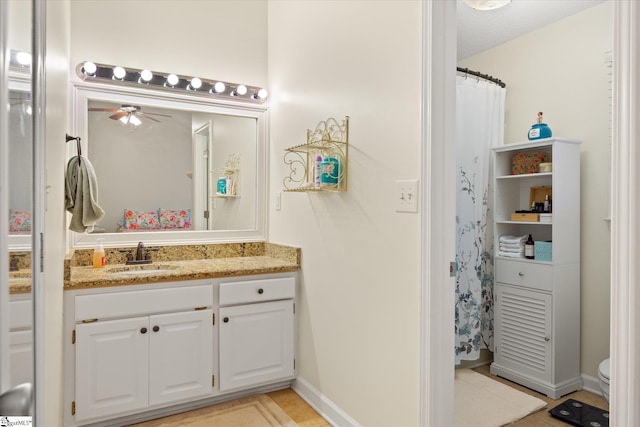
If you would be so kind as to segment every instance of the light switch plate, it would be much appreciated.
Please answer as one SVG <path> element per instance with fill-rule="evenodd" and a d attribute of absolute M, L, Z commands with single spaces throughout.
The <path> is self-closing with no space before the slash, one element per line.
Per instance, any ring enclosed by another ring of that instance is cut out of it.
<path fill-rule="evenodd" d="M 275 197 L 275 209 L 276 211 L 280 211 L 281 209 L 281 199 L 282 193 L 280 192 L 276 192 Z"/>
<path fill-rule="evenodd" d="M 418 180 L 398 180 L 396 183 L 396 190 L 395 194 L 396 200 L 396 212 L 405 212 L 414 213 L 418 212 Z"/>

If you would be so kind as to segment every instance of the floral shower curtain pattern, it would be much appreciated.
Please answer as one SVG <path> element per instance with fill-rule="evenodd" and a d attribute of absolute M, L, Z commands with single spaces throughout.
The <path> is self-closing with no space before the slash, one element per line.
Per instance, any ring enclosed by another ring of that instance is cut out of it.
<path fill-rule="evenodd" d="M 478 360 L 482 347 L 493 351 L 493 265 L 493 234 L 491 204 L 490 172 L 491 146 L 503 145 L 504 129 L 504 109 L 506 90 L 492 83 L 458 75 L 456 97 L 456 160 L 457 180 L 456 213 L 456 260 L 457 266 L 456 283 L 455 331 L 456 337 L 455 346 L 456 364 L 463 360 Z"/>

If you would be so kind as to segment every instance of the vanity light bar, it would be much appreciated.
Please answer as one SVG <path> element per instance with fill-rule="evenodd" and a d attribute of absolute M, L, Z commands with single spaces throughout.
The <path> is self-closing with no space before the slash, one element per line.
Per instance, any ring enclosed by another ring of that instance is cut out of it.
<path fill-rule="evenodd" d="M 79 77 L 86 81 L 94 81 L 119 85 L 140 86 L 147 86 L 157 89 L 169 91 L 188 91 L 190 95 L 194 94 L 231 100 L 257 103 L 261 104 L 265 102 L 268 95 L 266 89 L 248 85 L 178 75 L 171 73 L 164 73 L 139 69 L 95 63 L 88 61 L 77 65 L 76 72 Z"/>

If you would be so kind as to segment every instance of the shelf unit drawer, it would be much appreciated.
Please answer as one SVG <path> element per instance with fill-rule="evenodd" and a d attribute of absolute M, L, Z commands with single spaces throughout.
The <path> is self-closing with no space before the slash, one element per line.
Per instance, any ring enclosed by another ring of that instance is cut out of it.
<path fill-rule="evenodd" d="M 535 289 L 551 291 L 553 286 L 553 271 L 551 265 L 522 261 L 498 259 L 496 265 L 496 282 L 522 286 Z"/>
<path fill-rule="evenodd" d="M 251 303 L 294 298 L 295 294 L 295 279 L 292 277 L 281 278 L 257 280 L 238 282 L 226 282 L 220 284 L 219 295 L 219 302 L 221 306 L 238 304 Z"/>

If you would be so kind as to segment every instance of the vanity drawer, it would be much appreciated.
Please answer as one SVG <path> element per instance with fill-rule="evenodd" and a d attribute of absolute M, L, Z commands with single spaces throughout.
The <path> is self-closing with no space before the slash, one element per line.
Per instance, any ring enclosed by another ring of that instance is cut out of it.
<path fill-rule="evenodd" d="M 101 319 L 123 317 L 190 310 L 196 307 L 211 307 L 213 303 L 213 285 L 202 285 L 200 286 L 180 286 L 173 288 L 120 292 L 113 292 L 101 294 L 75 296 L 75 320 L 79 321 L 96 318 Z"/>
<path fill-rule="evenodd" d="M 547 265 L 520 261 L 498 259 L 496 266 L 496 282 L 516 285 L 543 290 L 551 291 L 553 284 L 553 270 L 551 265 Z"/>
<path fill-rule="evenodd" d="M 219 293 L 219 302 L 221 306 L 260 302 L 266 301 L 288 299 L 294 298 L 295 294 L 295 278 L 290 277 L 281 278 L 257 280 L 237 282 L 225 282 L 220 284 Z"/>

